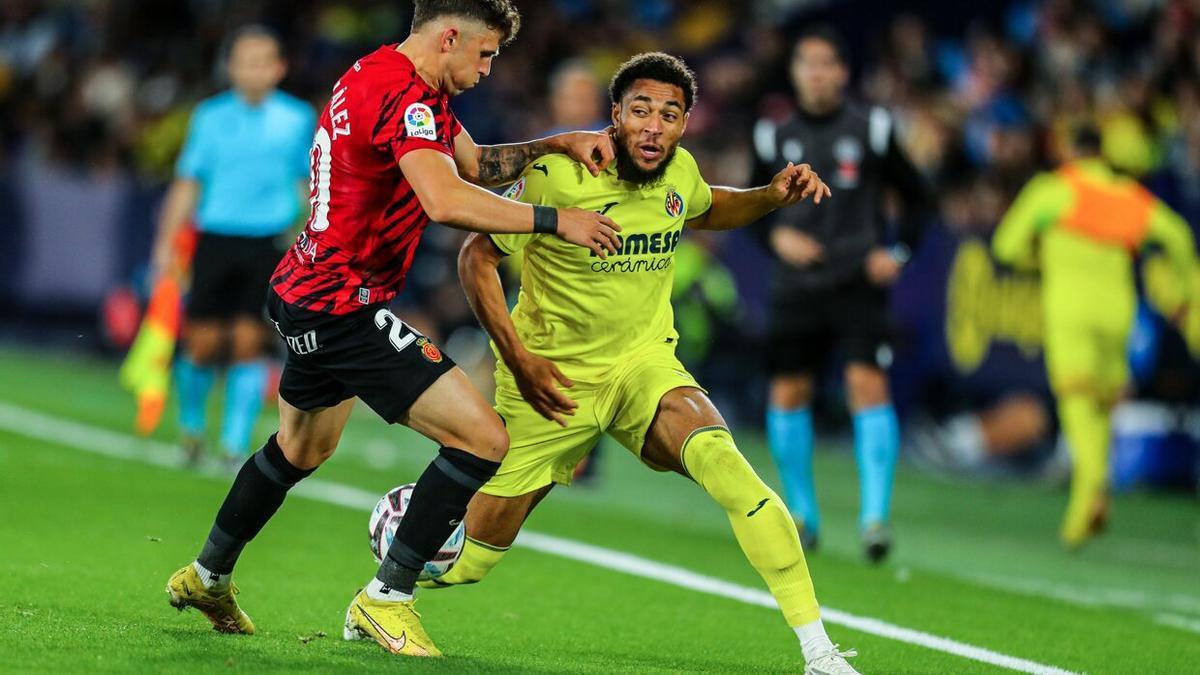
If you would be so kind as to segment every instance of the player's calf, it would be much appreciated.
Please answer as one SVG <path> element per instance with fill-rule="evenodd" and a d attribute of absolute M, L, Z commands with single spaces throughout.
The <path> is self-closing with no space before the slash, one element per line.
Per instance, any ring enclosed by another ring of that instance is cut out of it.
<path fill-rule="evenodd" d="M 687 471 L 727 513 L 749 562 L 760 572 L 773 574 L 805 564 L 795 524 L 781 499 L 761 480 L 738 450 L 729 432 L 720 428 L 698 430 L 687 439 L 681 452 L 682 461 Z M 814 596 L 796 611 L 796 619 L 812 619 L 817 615 L 816 601 Z M 806 594 L 811 595 L 811 581 Z"/>
<path fill-rule="evenodd" d="M 277 435 L 272 435 L 260 450 L 245 461 L 218 512 L 205 544 L 196 560 L 207 588 L 228 588 L 233 569 L 245 545 L 257 535 L 282 504 L 288 491 L 298 482 L 312 474 L 315 468 L 299 468 L 288 460 L 277 440 Z"/>
<path fill-rule="evenodd" d="M 425 588 L 443 588 L 457 585 L 478 583 L 495 567 L 509 550 L 526 518 L 536 506 L 554 488 L 552 484 L 519 496 L 505 497 L 479 492 L 471 499 L 466 518 L 466 538 L 460 558 L 447 573 L 435 579 L 418 583 Z"/>
<path fill-rule="evenodd" d="M 868 408 L 857 408 L 853 418 L 856 461 L 858 465 L 860 488 L 860 528 L 864 554 L 871 563 L 882 562 L 892 547 L 891 531 L 889 527 L 891 498 L 900 446 L 900 431 L 895 411 L 889 403 Z"/>
<path fill-rule="evenodd" d="M 762 577 L 800 641 L 806 661 L 814 667 L 826 661 L 838 664 L 838 669 L 808 671 L 816 673 L 854 673 L 853 669 L 841 670 L 845 656 L 838 652 L 825 632 L 813 586 L 796 527 L 784 503 L 758 476 L 738 450 L 728 429 L 707 426 L 697 430 L 687 437 L 680 451 L 680 460 L 688 474 L 725 509 L 739 544 L 750 563 Z"/>
<path fill-rule="evenodd" d="M 193 606 L 203 612 L 218 629 L 227 632 L 253 632 L 253 627 L 234 599 L 237 590 L 232 587 L 232 571 L 243 549 L 261 530 L 282 504 L 288 491 L 297 483 L 310 475 L 332 451 L 353 402 L 311 412 L 300 411 L 281 400 L 280 407 L 281 432 L 270 437 L 261 449 L 244 462 L 219 510 L 202 550 L 195 561 L 172 576 L 167 588 L 173 607 Z"/>
<path fill-rule="evenodd" d="M 456 448 L 443 447 L 416 483 L 406 516 L 402 521 L 375 578 L 366 588 L 367 595 L 376 600 L 411 601 L 417 579 L 426 561 L 431 560 L 448 537 L 464 518 L 468 504 L 476 493 L 499 469 L 500 464 Z"/>

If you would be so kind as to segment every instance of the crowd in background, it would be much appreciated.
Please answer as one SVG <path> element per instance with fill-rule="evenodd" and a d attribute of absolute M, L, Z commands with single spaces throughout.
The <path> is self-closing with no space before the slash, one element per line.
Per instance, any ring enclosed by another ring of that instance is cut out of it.
<path fill-rule="evenodd" d="M 963 20 L 943 35 L 915 12 L 945 4 L 912 2 L 913 13 L 897 13 L 866 18 L 858 11 L 880 3 L 756 2 L 753 13 L 734 3 L 613 0 L 524 1 L 524 29 L 483 85 L 454 101 L 457 113 L 479 143 L 525 139 L 569 124 L 603 123 L 606 105 L 594 90 L 624 57 L 639 50 L 661 49 L 683 55 L 699 74 L 702 88 L 686 140 L 712 183 L 745 185 L 751 159 L 750 133 L 756 117 L 788 115 L 792 99 L 786 68 L 789 30 L 815 20 L 830 20 L 852 37 L 856 95 L 894 111 L 914 162 L 943 188 L 946 222 L 955 228 L 989 231 L 1015 190 L 1036 170 L 1057 158 L 1074 123 L 1089 118 L 1100 122 L 1106 155 L 1120 168 L 1142 178 L 1193 222 L 1200 222 L 1200 5 L 1193 0 L 1029 0 L 1012 3 L 975 3 L 976 18 Z M 0 166 L 7 175 L 24 161 L 94 176 L 125 173 L 142 185 L 160 185 L 170 177 L 192 105 L 217 90 L 222 41 L 233 26 L 262 22 L 284 35 L 291 69 L 284 88 L 322 107 L 331 84 L 357 56 L 407 33 L 408 3 L 359 0 L 195 0 L 167 3 L 144 0 L 2 0 L 0 8 Z M 585 73 L 582 78 L 551 77 L 563 63 Z"/>
<path fill-rule="evenodd" d="M 1200 225 L 1200 0 L 981 0 L 975 3 L 773 0 L 740 3 L 672 0 L 525 0 L 522 33 L 501 54 L 488 80 L 453 102 L 458 117 L 480 144 L 522 140 L 565 128 L 599 128 L 607 118 L 606 78 L 625 57 L 654 48 L 683 56 L 700 76 L 700 95 L 684 139 L 711 183 L 745 186 L 752 170 L 754 122 L 761 117 L 785 117 L 795 106 L 788 71 L 791 35 L 815 20 L 832 24 L 850 39 L 854 97 L 890 108 L 913 162 L 935 183 L 942 201 L 940 228 L 956 235 L 985 235 L 994 228 L 1015 192 L 1033 173 L 1058 162 L 1072 129 L 1087 119 L 1100 127 L 1105 155 L 1116 167 L 1141 179 L 1194 225 Z M 218 90 L 222 42 L 231 29 L 249 22 L 266 24 L 283 36 L 291 70 L 282 88 L 322 108 L 332 84 L 358 56 L 407 34 L 410 3 L 363 0 L 0 0 L 0 197 L 6 206 L 0 220 L 8 251 L 25 251 L 0 270 L 0 320 L 95 313 L 99 292 L 138 280 L 146 265 L 158 206 L 196 102 Z M 764 253 L 751 232 L 695 240 L 700 262 L 676 300 L 694 302 L 699 334 L 716 347 L 705 361 L 711 384 L 744 379 L 743 361 L 759 327 Z M 461 362 L 486 349 L 454 278 L 459 234 L 443 228 L 430 229 L 402 302 L 417 324 L 441 338 Z M 59 279 L 73 272 L 87 279 L 74 286 Z M 87 275 L 89 261 L 107 261 Z"/>

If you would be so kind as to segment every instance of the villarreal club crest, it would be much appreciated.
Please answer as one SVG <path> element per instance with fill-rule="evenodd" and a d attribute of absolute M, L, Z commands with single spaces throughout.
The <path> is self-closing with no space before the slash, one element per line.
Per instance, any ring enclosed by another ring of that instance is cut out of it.
<path fill-rule="evenodd" d="M 672 218 L 678 217 L 684 210 L 684 201 L 674 186 L 668 187 L 665 202 L 665 209 L 667 214 Z"/>

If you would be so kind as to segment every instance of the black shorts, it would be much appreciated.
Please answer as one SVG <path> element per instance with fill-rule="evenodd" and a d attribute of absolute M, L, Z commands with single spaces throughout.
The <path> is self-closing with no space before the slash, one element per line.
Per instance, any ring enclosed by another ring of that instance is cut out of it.
<path fill-rule="evenodd" d="M 356 395 L 389 424 L 399 421 L 424 391 L 455 366 L 454 362 L 429 340 L 402 321 L 383 305 L 372 305 L 348 314 L 338 315 L 313 312 L 290 305 L 272 291 L 267 298 L 268 314 L 287 344 L 287 354 L 279 389 L 280 396 L 291 405 L 304 411 L 333 406 Z"/>
<path fill-rule="evenodd" d="M 199 236 L 192 266 L 192 281 L 186 305 L 186 315 L 192 319 L 228 320 L 244 316 L 262 319 L 269 281 L 284 252 L 277 237 L 237 237 L 202 232 Z"/>
<path fill-rule="evenodd" d="M 886 369 L 891 362 L 890 327 L 887 290 L 870 284 L 865 277 L 858 277 L 832 288 L 798 292 L 772 297 L 768 326 L 767 367 L 769 375 L 786 374 L 814 374 L 837 353 L 848 362 L 875 366 Z"/>

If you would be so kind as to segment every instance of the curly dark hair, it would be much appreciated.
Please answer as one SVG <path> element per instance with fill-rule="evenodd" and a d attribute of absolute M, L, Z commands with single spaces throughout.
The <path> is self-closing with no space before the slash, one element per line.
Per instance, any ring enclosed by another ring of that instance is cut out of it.
<path fill-rule="evenodd" d="M 614 103 L 619 103 L 636 80 L 641 79 L 648 79 L 678 86 L 682 89 L 685 99 L 684 104 L 685 112 L 690 111 L 696 99 L 698 90 L 695 73 L 689 69 L 681 58 L 661 52 L 648 52 L 634 56 L 622 64 L 615 73 L 610 83 L 609 92 Z"/>
<path fill-rule="evenodd" d="M 429 22 L 439 17 L 451 15 L 482 21 L 489 29 L 498 30 L 503 34 L 501 44 L 508 44 L 515 38 L 520 28 L 521 20 L 520 14 L 511 0 L 415 0 L 415 8 L 411 31 L 416 31 Z"/>

